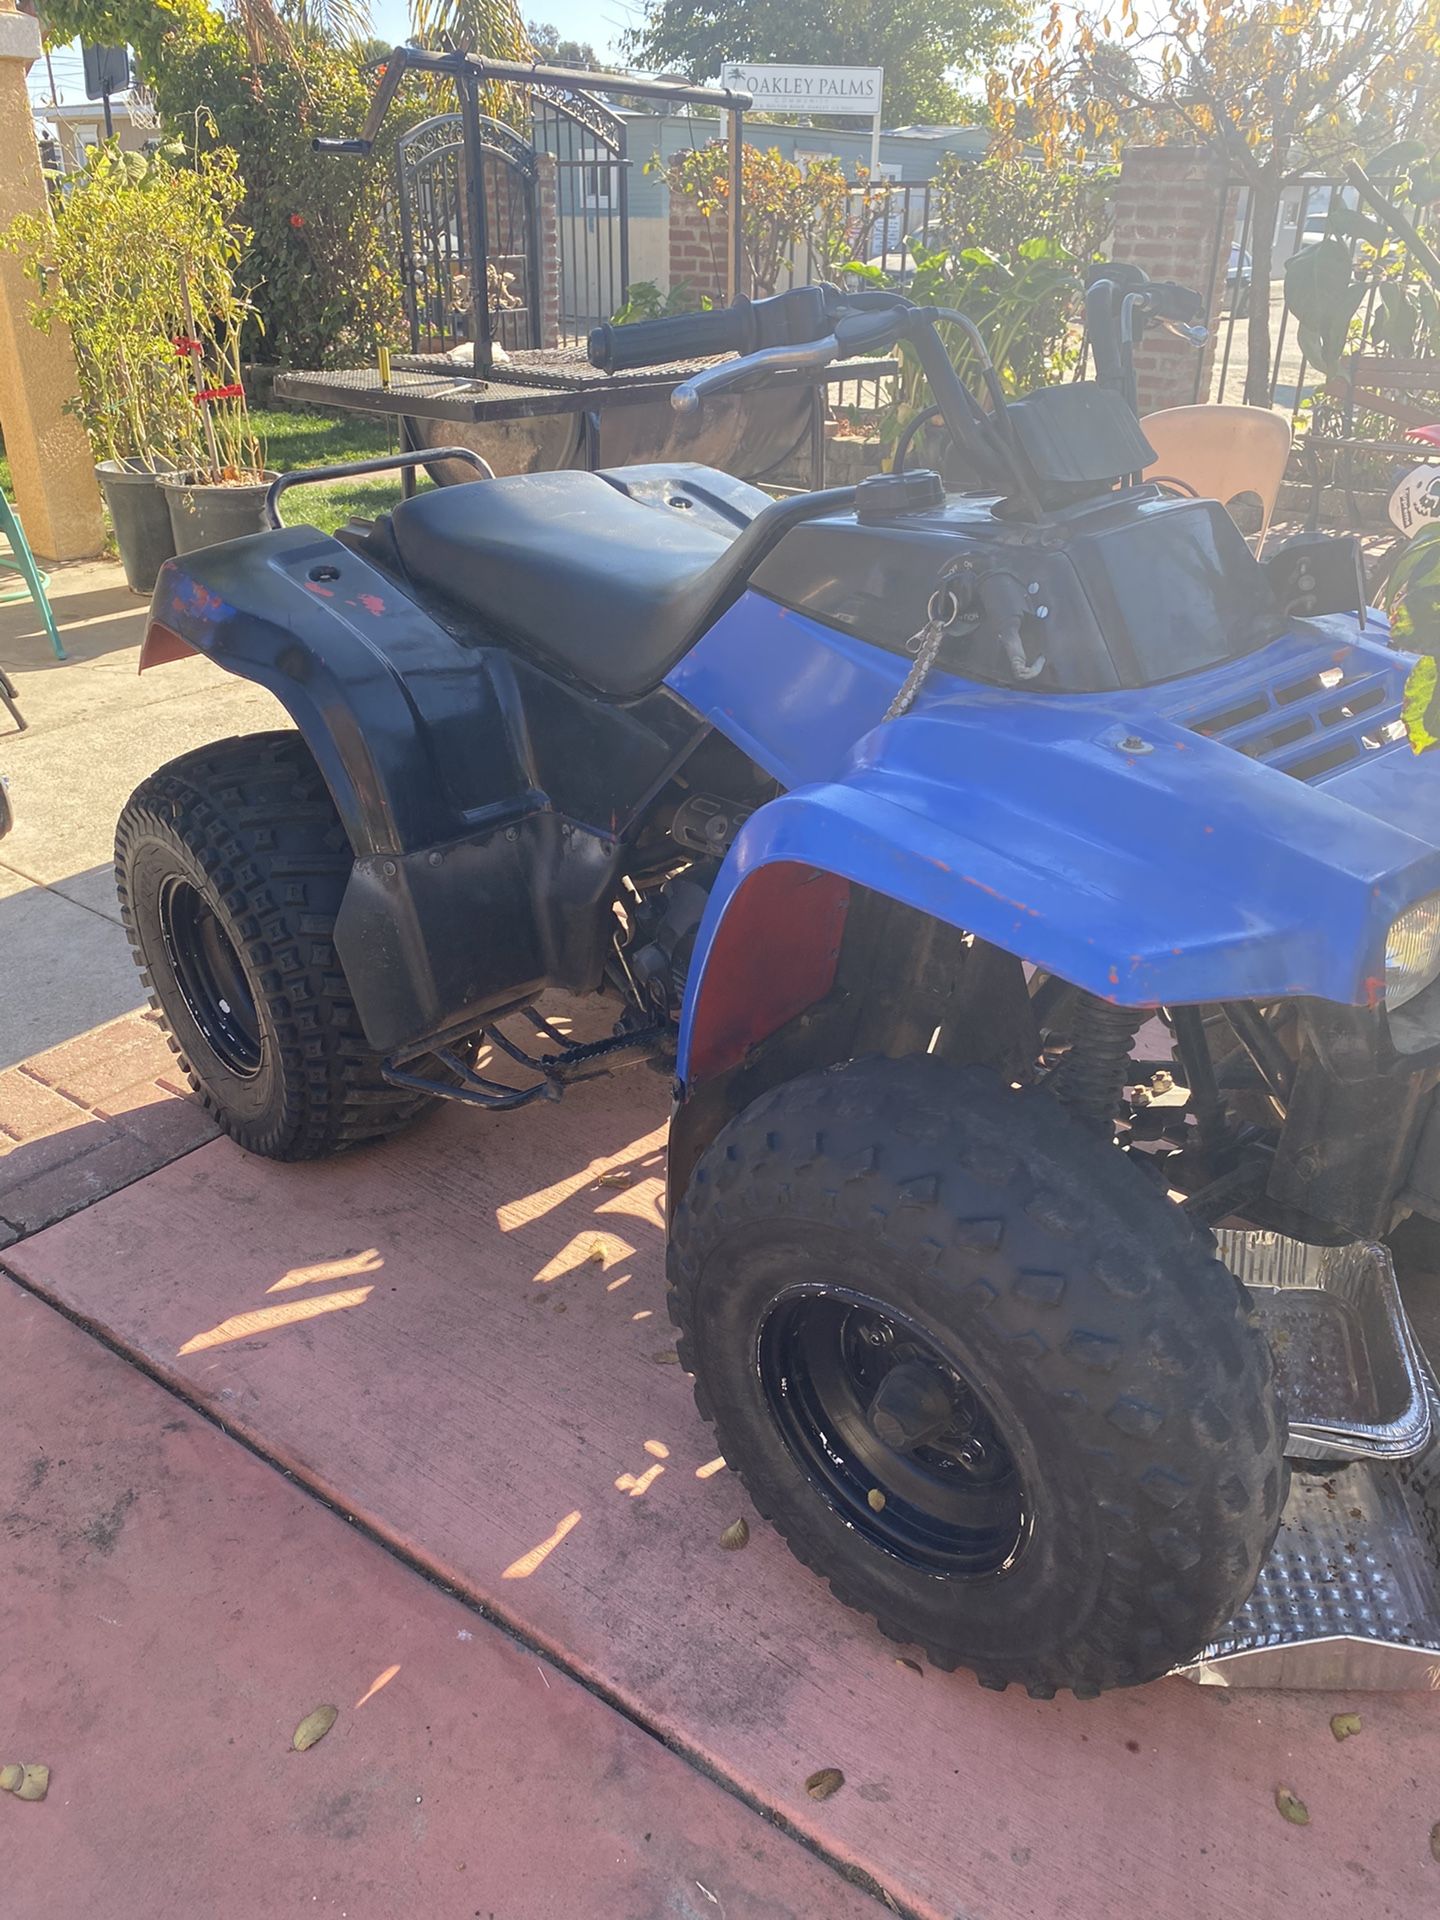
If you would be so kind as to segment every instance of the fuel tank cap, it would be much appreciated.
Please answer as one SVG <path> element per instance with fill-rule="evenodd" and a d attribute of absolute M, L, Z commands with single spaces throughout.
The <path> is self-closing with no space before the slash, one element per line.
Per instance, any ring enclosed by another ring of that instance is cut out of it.
<path fill-rule="evenodd" d="M 858 519 L 867 525 L 900 515 L 931 510 L 944 506 L 946 496 L 942 478 L 933 469 L 915 469 L 896 474 L 867 475 L 856 487 L 856 510 Z"/>

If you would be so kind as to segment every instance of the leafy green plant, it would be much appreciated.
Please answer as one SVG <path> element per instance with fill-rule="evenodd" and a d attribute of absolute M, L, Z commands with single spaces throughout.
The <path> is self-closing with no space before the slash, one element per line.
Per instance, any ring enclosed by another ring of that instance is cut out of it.
<path fill-rule="evenodd" d="M 915 268 L 904 291 L 917 304 L 952 308 L 974 322 L 1007 392 L 1020 393 L 1062 377 L 1078 358 L 1080 336 L 1073 319 L 1083 286 L 1083 262 L 1056 239 L 1036 236 L 1018 243 L 1007 258 L 984 247 L 927 247 L 915 236 L 905 246 Z M 881 444 L 891 449 L 916 416 L 930 407 L 929 391 L 914 349 L 903 341 L 898 350 L 900 370 L 896 403 L 883 414 L 880 426 Z M 941 321 L 938 326 L 957 371 L 978 391 L 978 361 L 971 338 L 953 323 Z M 891 278 L 876 267 L 851 262 L 845 273 L 880 286 Z"/>
<path fill-rule="evenodd" d="M 244 423 L 243 394 L 197 402 L 196 392 L 240 387 L 238 343 L 249 305 L 235 283 L 235 269 L 247 236 L 235 218 L 242 191 L 233 153 L 221 148 L 189 156 L 177 141 L 150 156 L 120 152 L 112 143 L 92 150 L 84 170 L 70 177 L 46 214 L 21 214 L 0 236 L 0 245 L 16 253 L 37 289 L 30 316 L 39 330 L 67 326 L 75 348 L 79 388 L 73 404 L 88 433 L 96 459 L 188 468 L 257 465 Z"/>
<path fill-rule="evenodd" d="M 712 303 L 706 295 L 698 298 L 689 280 L 681 279 L 673 283 L 663 295 L 656 282 L 646 280 L 632 283 L 627 287 L 625 300 L 610 317 L 611 323 L 618 325 L 673 316 L 677 314 L 709 309 Z"/>
<path fill-rule="evenodd" d="M 855 248 L 852 188 L 837 162 L 817 161 L 803 169 L 774 148 L 766 150 L 747 145 L 742 148 L 741 217 L 748 295 L 771 295 L 788 266 L 809 263 L 814 278 L 829 275 Z M 717 283 L 724 280 L 724 253 L 715 216 L 728 209 L 730 192 L 728 148 L 717 142 L 676 155 L 668 164 L 670 191 L 691 202 L 711 224 Z"/>

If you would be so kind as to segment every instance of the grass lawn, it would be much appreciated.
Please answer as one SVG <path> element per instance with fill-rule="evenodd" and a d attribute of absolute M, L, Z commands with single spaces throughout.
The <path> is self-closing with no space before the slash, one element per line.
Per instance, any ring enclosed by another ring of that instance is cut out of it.
<path fill-rule="evenodd" d="M 354 413 L 332 414 L 274 408 L 253 410 L 252 417 L 269 468 L 281 472 L 379 457 L 398 449 L 391 418 Z M 285 495 L 280 507 L 287 524 L 307 524 L 329 533 L 353 517 L 373 517 L 389 509 L 400 497 L 399 474 L 295 488 Z M 432 484 L 421 478 L 421 489 Z"/>
<path fill-rule="evenodd" d="M 252 409 L 251 418 L 269 468 L 281 472 L 377 457 L 396 450 L 392 421 L 387 416 L 302 412 L 282 408 Z M 360 479 L 345 483 L 297 488 L 286 495 L 281 507 L 287 523 L 312 525 L 329 533 L 353 516 L 371 517 L 390 508 L 400 497 L 399 475 Z M 12 492 L 9 461 L 0 447 L 0 486 Z M 421 479 L 422 489 L 431 483 Z"/>

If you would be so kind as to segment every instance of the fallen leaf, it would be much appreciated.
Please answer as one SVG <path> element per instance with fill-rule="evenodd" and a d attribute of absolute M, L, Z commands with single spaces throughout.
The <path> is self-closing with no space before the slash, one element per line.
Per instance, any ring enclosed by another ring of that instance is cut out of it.
<path fill-rule="evenodd" d="M 557 1314 L 564 1314 L 567 1310 L 567 1303 L 561 1299 L 553 1303 L 552 1311 Z"/>
<path fill-rule="evenodd" d="M 1342 1741 L 1360 1732 L 1362 1724 L 1360 1716 L 1354 1713 L 1342 1713 L 1333 1716 L 1330 1721 L 1330 1728 L 1336 1741 Z"/>
<path fill-rule="evenodd" d="M 597 1240 L 592 1243 L 586 1256 L 586 1260 L 590 1263 L 604 1265 L 606 1256 L 603 1243 Z"/>
<path fill-rule="evenodd" d="M 924 1670 L 920 1663 L 906 1656 L 896 1656 L 896 1663 L 922 1677 Z"/>
<path fill-rule="evenodd" d="M 1354 1520 L 1363 1520 L 1364 1516 L 1362 1509 L 1357 1507 L 1349 1509 L 1348 1517 Z"/>
<path fill-rule="evenodd" d="M 628 1187 L 633 1181 L 633 1173 L 620 1169 L 603 1172 L 598 1177 L 596 1183 L 597 1187 L 612 1188 Z"/>
<path fill-rule="evenodd" d="M 338 1709 L 332 1705 L 322 1705 L 304 1718 L 296 1728 L 293 1738 L 294 1750 L 303 1752 L 317 1744 L 332 1728 L 338 1716 Z"/>
<path fill-rule="evenodd" d="M 872 1510 L 878 1513 L 883 1510 L 886 1504 L 886 1497 L 882 1490 L 873 1487 L 867 1495 L 867 1503 Z"/>
<path fill-rule="evenodd" d="M 1431 1828 L 1430 1839 L 1430 1849 L 1433 1859 L 1440 1864 L 1440 1821 Z"/>
<path fill-rule="evenodd" d="M 750 1534 L 747 1522 L 742 1516 L 724 1530 L 720 1536 L 719 1543 L 723 1549 L 732 1551 L 741 1549 L 748 1544 Z"/>
<path fill-rule="evenodd" d="M 679 1359 L 678 1352 L 673 1348 L 657 1350 L 648 1356 L 654 1364 L 665 1365 L 679 1365 Z"/>
<path fill-rule="evenodd" d="M 48 1791 L 50 1772 L 48 1765 L 29 1763 L 23 1766 L 21 1784 L 14 1789 L 15 1797 L 23 1801 L 36 1802 L 43 1801 Z"/>
<path fill-rule="evenodd" d="M 1310 1816 L 1306 1804 L 1287 1787 L 1276 1788 L 1274 1799 L 1277 1810 L 1286 1821 L 1297 1825 L 1309 1825 Z"/>
<path fill-rule="evenodd" d="M 24 1770 L 23 1766 L 17 1763 L 13 1763 L 0 1767 L 0 1791 L 13 1792 L 18 1788 L 23 1778 Z"/>
<path fill-rule="evenodd" d="M 805 1783 L 806 1792 L 813 1800 L 822 1801 L 829 1799 L 844 1785 L 844 1775 L 838 1768 L 830 1767 L 819 1770 L 808 1777 Z"/>

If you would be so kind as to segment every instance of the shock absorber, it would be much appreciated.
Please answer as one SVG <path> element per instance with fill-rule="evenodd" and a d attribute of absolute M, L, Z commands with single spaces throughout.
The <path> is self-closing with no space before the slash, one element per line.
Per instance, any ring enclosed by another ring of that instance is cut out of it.
<path fill-rule="evenodd" d="M 1051 1083 L 1056 1096 L 1084 1121 L 1108 1129 L 1123 1090 L 1136 1034 L 1145 1016 L 1145 1010 L 1113 1006 L 1089 994 L 1077 993 L 1072 1018 L 1072 1045 L 1055 1070 Z"/>

